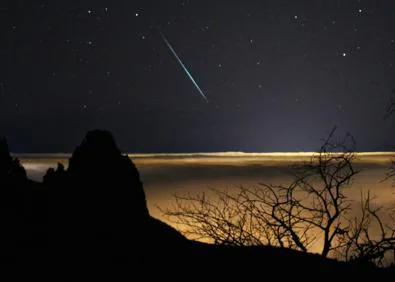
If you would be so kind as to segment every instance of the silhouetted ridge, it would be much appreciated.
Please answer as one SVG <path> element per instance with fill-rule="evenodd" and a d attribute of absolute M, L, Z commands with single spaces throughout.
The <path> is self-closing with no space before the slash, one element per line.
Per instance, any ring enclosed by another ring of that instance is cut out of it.
<path fill-rule="evenodd" d="M 11 156 L 6 138 L 0 138 L 0 182 L 6 181 L 7 182 L 13 182 L 26 181 L 27 177 L 25 169 L 21 165 L 19 159 L 10 157 Z"/>
<path fill-rule="evenodd" d="M 49 168 L 46 173 L 43 177 L 43 182 L 48 185 L 54 185 L 62 183 L 66 180 L 65 179 L 66 172 L 63 164 L 59 163 L 58 162 L 56 170 L 53 168 Z"/>

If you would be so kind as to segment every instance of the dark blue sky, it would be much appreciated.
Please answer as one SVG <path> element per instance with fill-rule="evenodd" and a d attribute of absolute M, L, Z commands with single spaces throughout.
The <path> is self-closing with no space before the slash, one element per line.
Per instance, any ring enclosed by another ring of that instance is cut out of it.
<path fill-rule="evenodd" d="M 341 0 L 278 1 L 214 1 L 210 0 L 158 1 L 27 1 L 10 0 L 0 3 L 0 61 L 0 135 L 7 135 L 12 150 L 20 152 L 69 152 L 80 142 L 87 130 L 95 128 L 106 128 L 113 132 L 122 150 L 134 152 L 242 151 L 310 151 L 318 149 L 321 138 L 325 137 L 335 125 L 339 128 L 338 133 L 349 132 L 356 138 L 358 151 L 392 150 L 391 144 L 395 145 L 394 118 L 384 120 L 385 108 L 394 94 L 395 84 L 395 1 Z M 161 30 L 210 101 L 206 103 L 161 38 L 157 29 Z"/>

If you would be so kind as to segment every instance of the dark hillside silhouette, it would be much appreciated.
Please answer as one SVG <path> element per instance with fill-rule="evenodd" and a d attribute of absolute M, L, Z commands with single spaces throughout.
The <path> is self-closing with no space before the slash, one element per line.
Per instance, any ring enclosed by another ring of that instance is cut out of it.
<path fill-rule="evenodd" d="M 380 277 L 377 275 L 391 275 L 390 270 L 380 270 L 372 266 L 358 266 L 288 249 L 262 246 L 258 247 L 236 247 L 221 245 L 212 245 L 188 240 L 174 229 L 166 224 L 150 216 L 146 203 L 145 194 L 138 170 L 132 161 L 119 150 L 110 132 L 102 130 L 94 130 L 89 132 L 72 154 L 67 168 L 60 164 L 56 169 L 49 169 L 43 179 L 43 183 L 36 183 L 27 179 L 25 171 L 18 161 L 10 156 L 6 141 L 1 139 L 0 150 L 1 218 L 2 222 L 1 253 L 2 263 L 14 264 L 24 278 L 33 279 L 33 275 L 26 271 L 26 266 L 32 266 L 41 274 L 35 278 L 42 280 L 49 275 L 51 280 L 72 281 L 100 280 L 113 281 L 136 280 L 143 281 L 158 278 L 164 281 L 211 280 L 216 279 L 255 278 L 268 279 L 273 275 L 280 278 L 314 280 L 324 277 L 339 278 Z"/>

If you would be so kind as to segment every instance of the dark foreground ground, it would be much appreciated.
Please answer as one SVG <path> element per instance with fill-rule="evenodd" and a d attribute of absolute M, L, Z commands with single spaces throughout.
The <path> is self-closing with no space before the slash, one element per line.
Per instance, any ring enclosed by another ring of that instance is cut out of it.
<path fill-rule="evenodd" d="M 344 263 L 287 249 L 268 247 L 235 247 L 211 245 L 188 240 L 168 225 L 150 216 L 146 203 L 144 190 L 137 169 L 129 158 L 121 154 L 110 133 L 103 131 L 90 131 L 71 156 L 67 169 L 60 165 L 56 170 L 49 169 L 42 183 L 31 181 L 17 159 L 11 158 L 5 140 L 0 141 L 0 259 L 4 281 L 38 280 L 65 281 L 134 281 L 156 280 L 169 281 L 247 279 L 262 281 L 277 279 L 311 280 L 334 279 L 385 279 L 395 277 L 394 268 L 379 269 L 369 265 Z"/>

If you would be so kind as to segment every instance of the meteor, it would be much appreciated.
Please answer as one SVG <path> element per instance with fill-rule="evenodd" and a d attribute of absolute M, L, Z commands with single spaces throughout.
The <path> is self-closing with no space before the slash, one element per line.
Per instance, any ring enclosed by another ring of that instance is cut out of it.
<path fill-rule="evenodd" d="M 206 96 L 196 82 L 187 68 L 183 63 L 180 58 L 170 44 L 167 39 L 161 31 L 159 29 L 159 32 L 162 38 L 166 44 L 169 49 L 182 67 L 185 72 L 196 88 L 205 101 L 208 102 L 208 100 Z"/>

